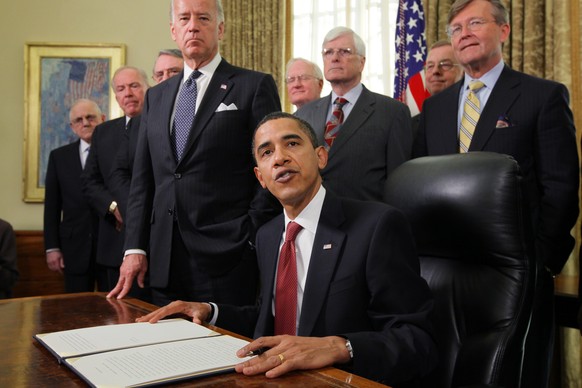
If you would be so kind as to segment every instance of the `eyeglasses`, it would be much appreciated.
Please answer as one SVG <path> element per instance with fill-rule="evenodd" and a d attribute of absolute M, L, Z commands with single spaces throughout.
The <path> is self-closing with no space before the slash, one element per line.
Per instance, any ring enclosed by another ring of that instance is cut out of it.
<path fill-rule="evenodd" d="M 178 68 L 169 68 L 171 69 L 167 69 L 155 72 L 152 77 L 154 81 L 159 82 L 164 79 L 164 75 L 168 78 L 172 77 L 180 73 L 182 70 Z"/>
<path fill-rule="evenodd" d="M 341 58 L 347 57 L 353 54 L 354 54 L 353 49 L 349 48 L 341 48 L 335 49 L 331 48 L 327 49 L 325 47 L 322 51 L 322 56 L 327 59 L 332 57 L 337 53 L 339 57 L 343 57 Z"/>
<path fill-rule="evenodd" d="M 77 126 L 78 126 L 83 124 L 84 120 L 87 120 L 89 122 L 93 122 L 97 120 L 97 116 L 95 115 L 85 115 L 87 116 L 78 117 L 72 120 L 71 123 L 72 125 Z"/>
<path fill-rule="evenodd" d="M 433 72 L 437 69 L 441 71 L 448 71 L 452 69 L 454 67 L 459 65 L 448 60 L 444 60 L 437 63 L 433 63 L 431 62 L 425 65 L 425 71 L 428 72 Z"/>
<path fill-rule="evenodd" d="M 489 21 L 482 19 L 472 19 L 465 26 L 469 31 L 474 32 L 481 30 L 485 24 L 490 23 L 497 23 L 494 19 Z M 447 34 L 450 38 L 457 37 L 461 34 L 463 27 L 461 24 L 457 24 L 447 27 Z"/>
<path fill-rule="evenodd" d="M 316 77 L 312 75 L 304 74 L 302 74 L 298 76 L 285 77 L 285 83 L 288 84 L 294 83 L 294 82 L 298 80 L 302 82 L 309 81 L 307 80 L 315 79 Z"/>

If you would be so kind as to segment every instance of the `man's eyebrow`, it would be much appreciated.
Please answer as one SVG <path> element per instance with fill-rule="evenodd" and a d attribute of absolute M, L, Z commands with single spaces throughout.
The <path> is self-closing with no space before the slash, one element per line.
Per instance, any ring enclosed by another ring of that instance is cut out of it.
<path fill-rule="evenodd" d="M 282 138 L 285 140 L 296 139 L 303 140 L 301 136 L 299 134 L 291 133 L 293 134 L 284 135 Z"/>
<path fill-rule="evenodd" d="M 259 152 L 263 149 L 267 148 L 268 147 L 273 143 L 269 141 L 263 143 L 258 146 L 256 151 Z"/>

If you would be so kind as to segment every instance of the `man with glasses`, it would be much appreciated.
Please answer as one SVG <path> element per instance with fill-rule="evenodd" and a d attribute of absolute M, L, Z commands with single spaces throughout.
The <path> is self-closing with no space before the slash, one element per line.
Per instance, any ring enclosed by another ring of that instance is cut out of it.
<path fill-rule="evenodd" d="M 292 58 L 287 64 L 287 68 L 285 80 L 289 101 L 298 109 L 310 102 L 320 98 L 321 93 L 323 86 L 323 73 L 317 64 L 302 58 Z"/>
<path fill-rule="evenodd" d="M 431 46 L 427 55 L 425 70 L 426 85 L 430 94 L 434 95 L 442 91 L 460 80 L 463 75 L 463 70 L 459 65 L 455 57 L 451 43 L 445 40 L 441 40 L 436 42 Z"/>
<path fill-rule="evenodd" d="M 80 138 L 76 141 L 51 151 L 49 158 L 45 182 L 44 229 L 44 237 L 47 265 L 50 270 L 64 274 L 65 292 L 94 292 L 97 273 L 95 259 L 98 219 L 92 210 L 82 192 L 81 174 L 86 162 L 95 127 L 104 121 L 105 116 L 94 101 L 86 99 L 80 99 L 73 104 L 69 113 L 71 130 Z M 97 288 L 101 291 L 101 283 Z"/>
<path fill-rule="evenodd" d="M 107 121 L 96 128 L 86 167 L 83 173 L 83 191 L 89 202 L 99 216 L 99 234 L 97 252 L 97 262 L 103 269 L 105 273 L 106 290 L 110 291 L 116 284 L 122 259 L 122 248 L 124 236 L 122 230 L 125 215 L 121 213 L 119 206 L 121 199 L 115 192 L 115 187 L 111 179 L 114 161 L 125 132 L 131 127 L 139 125 L 138 117 L 142 111 L 145 93 L 148 88 L 147 75 L 143 70 L 130 66 L 125 66 L 116 70 L 112 79 L 112 86 L 117 102 L 124 113 L 122 117 Z M 132 296 L 147 299 L 147 295 L 140 293 Z"/>
<path fill-rule="evenodd" d="M 510 30 L 507 10 L 499 0 L 457 0 L 452 6 L 448 20 L 448 31 L 456 57 L 466 73 L 464 79 L 436 96 L 426 100 L 420 117 L 419 132 L 414 145 L 414 156 L 438 155 L 479 151 L 492 151 L 513 156 L 521 168 L 532 221 L 532 234 L 535 239 L 536 255 L 540 268 L 541 302 L 536 307 L 525 352 L 524 387 L 546 386 L 553 345 L 553 280 L 551 275 L 558 274 L 567 260 L 574 245 L 574 239 L 570 233 L 578 215 L 578 197 L 579 169 L 575 131 L 572 113 L 568 105 L 568 91 L 564 85 L 530 76 L 511 69 L 505 65 L 502 56 L 502 45 L 509 38 Z"/>
<path fill-rule="evenodd" d="M 152 78 L 156 84 L 176 75 L 180 74 L 184 66 L 182 54 L 180 50 L 176 49 L 166 49 L 160 50 L 154 65 Z"/>
<path fill-rule="evenodd" d="M 296 112 L 297 116 L 307 121 L 315 130 L 319 143 L 329 150 L 329 162 L 322 172 L 325 187 L 337 195 L 356 199 L 382 201 L 383 197 L 384 185 L 387 176 L 396 167 L 410 158 L 412 143 L 411 120 L 408 107 L 392 98 L 369 91 L 360 81 L 365 62 L 365 44 L 355 32 L 345 27 L 337 27 L 328 32 L 323 43 L 324 76 L 332 88 L 331 94 L 305 105 Z"/>

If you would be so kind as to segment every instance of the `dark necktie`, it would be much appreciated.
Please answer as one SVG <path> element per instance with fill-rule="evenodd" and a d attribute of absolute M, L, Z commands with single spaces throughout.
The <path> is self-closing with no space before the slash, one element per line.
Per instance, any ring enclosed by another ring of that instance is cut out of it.
<path fill-rule="evenodd" d="M 326 125 L 324 137 L 325 143 L 325 148 L 329 150 L 331 147 L 338 133 L 340 124 L 342 124 L 344 119 L 344 114 L 342 108 L 348 101 L 341 97 L 339 97 L 334 101 L 332 115 Z"/>
<path fill-rule="evenodd" d="M 181 160 L 185 148 L 187 143 L 190 131 L 194 121 L 197 95 L 197 85 L 195 81 L 202 73 L 197 70 L 195 70 L 182 86 L 176 104 L 174 119 L 173 143 L 174 151 L 174 155 L 177 162 Z"/>
<path fill-rule="evenodd" d="M 297 301 L 297 273 L 295 243 L 295 238 L 302 228 L 302 226 L 294 222 L 288 224 L 284 243 L 281 249 L 278 266 L 277 275 L 275 301 L 275 335 L 289 334 L 290 335 L 296 335 Z"/>

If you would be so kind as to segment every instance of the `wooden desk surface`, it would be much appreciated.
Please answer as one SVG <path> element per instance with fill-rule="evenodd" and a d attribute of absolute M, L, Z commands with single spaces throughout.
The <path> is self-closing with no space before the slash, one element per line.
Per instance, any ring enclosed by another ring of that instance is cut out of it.
<path fill-rule="evenodd" d="M 56 358 L 33 338 L 34 334 L 110 324 L 134 322 L 135 318 L 155 309 L 153 305 L 134 299 L 125 299 L 120 301 L 107 299 L 103 293 L 82 293 L 0 300 L 0 387 L 87 387 L 86 383 L 67 367 L 58 363 Z M 231 373 L 191 380 L 187 382 L 171 384 L 176 387 L 200 386 L 209 387 L 294 387 L 298 386 L 321 387 L 387 387 L 382 385 L 335 368 L 325 368 L 320 370 L 305 372 L 300 371 L 275 379 L 268 379 L 263 376 L 247 376 Z"/>

